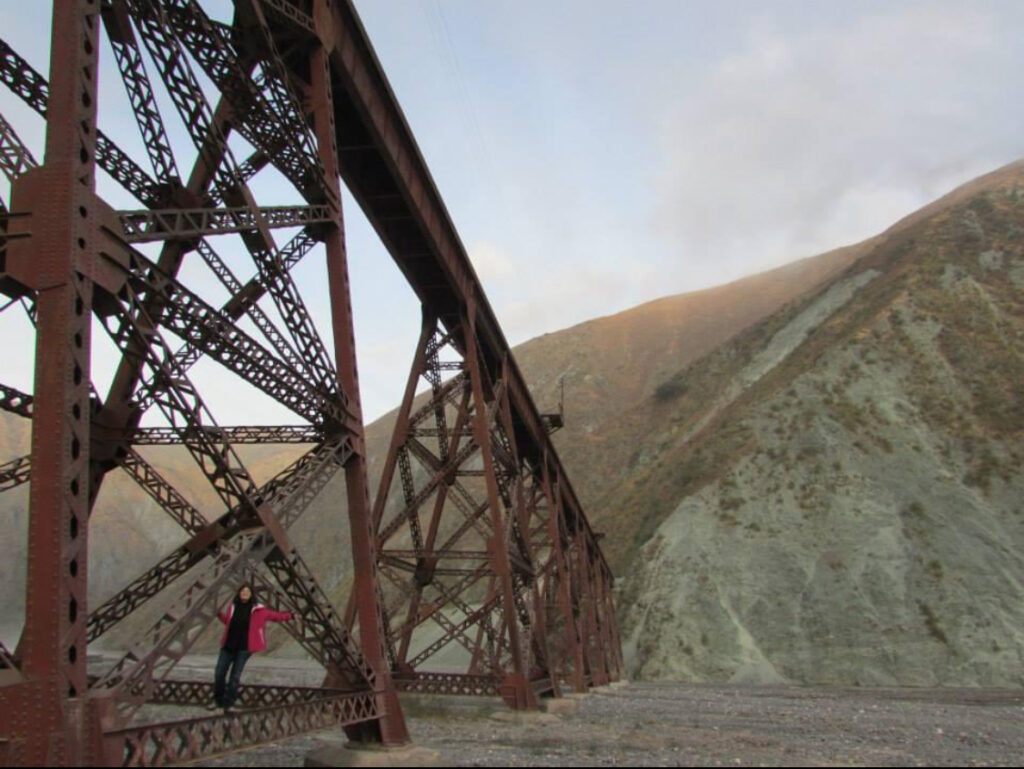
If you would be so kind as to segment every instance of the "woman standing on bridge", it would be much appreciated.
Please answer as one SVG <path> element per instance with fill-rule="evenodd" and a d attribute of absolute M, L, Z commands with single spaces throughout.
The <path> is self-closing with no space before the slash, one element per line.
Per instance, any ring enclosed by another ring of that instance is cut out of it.
<path fill-rule="evenodd" d="M 241 674 L 251 654 L 265 650 L 266 646 L 265 629 L 268 621 L 281 622 L 292 620 L 293 616 L 291 612 L 276 612 L 257 602 L 252 587 L 243 583 L 230 606 L 218 614 L 219 618 L 226 626 L 216 667 L 214 689 L 214 702 L 206 707 L 210 710 L 222 707 L 226 713 L 230 713 L 238 697 Z"/>

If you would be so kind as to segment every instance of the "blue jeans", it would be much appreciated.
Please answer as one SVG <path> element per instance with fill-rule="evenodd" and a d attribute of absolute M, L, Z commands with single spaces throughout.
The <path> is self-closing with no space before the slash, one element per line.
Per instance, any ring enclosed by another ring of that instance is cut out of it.
<path fill-rule="evenodd" d="M 233 706 L 238 697 L 240 680 L 243 669 L 252 652 L 246 650 L 230 651 L 221 648 L 216 667 L 214 689 L 214 700 L 217 706 L 225 708 Z M 227 675 L 230 667 L 230 677 Z"/>

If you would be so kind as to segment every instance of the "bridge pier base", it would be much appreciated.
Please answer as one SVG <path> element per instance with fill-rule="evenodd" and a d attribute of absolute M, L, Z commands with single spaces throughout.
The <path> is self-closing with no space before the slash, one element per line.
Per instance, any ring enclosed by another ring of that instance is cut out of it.
<path fill-rule="evenodd" d="M 444 763 L 439 752 L 432 749 L 410 745 L 396 748 L 350 742 L 344 743 L 329 743 L 325 742 L 322 746 L 308 753 L 304 763 L 305 767 L 419 767 L 442 766 Z"/>
<path fill-rule="evenodd" d="M 556 698 L 543 698 L 540 700 L 541 710 L 545 713 L 562 716 L 567 715 L 574 715 L 579 712 L 580 698 L 567 696 Z"/>

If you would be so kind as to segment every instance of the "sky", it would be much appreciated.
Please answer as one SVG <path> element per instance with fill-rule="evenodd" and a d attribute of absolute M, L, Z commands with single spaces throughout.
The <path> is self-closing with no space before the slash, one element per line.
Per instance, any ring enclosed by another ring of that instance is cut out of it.
<path fill-rule="evenodd" d="M 1022 156 L 1024 102 L 1020 98 L 1024 4 L 1016 0 L 844 2 L 648 0 L 626 3 L 601 0 L 355 0 L 358 11 L 505 333 L 511 344 L 664 296 L 705 288 L 869 237 L 959 184 Z M 419 310 L 415 298 L 351 200 L 346 200 L 346 221 L 363 409 L 368 422 L 390 409 L 401 398 L 419 327 Z M 215 364 L 200 363 L 193 374 L 221 424 L 295 422 L 297 418 L 226 379 Z M 41 72 L 48 72 L 48 4 L 16 16 L 14 0 L 0 0 L 5 38 Z M 100 126 L 146 164 L 108 48 L 101 48 Z M 0 315 L 0 334 L 11 340 L 0 381 L 31 390 L 31 334 L 10 308 Z M 321 329 L 329 318 L 322 263 L 306 260 L 295 276 Z M 42 126 L 0 85 L 0 109 L 41 158 Z M 101 383 L 112 368 L 113 352 L 99 330 L 94 336 L 94 379 Z M 271 178 L 253 184 L 262 203 L 294 203 Z M 101 179 L 98 190 L 118 208 L 138 208 Z M 215 293 L 201 269 L 189 264 L 185 275 Z M 168 123 L 187 169 L 187 137 Z M 230 18 L 230 2 L 208 4 L 212 15 Z"/>

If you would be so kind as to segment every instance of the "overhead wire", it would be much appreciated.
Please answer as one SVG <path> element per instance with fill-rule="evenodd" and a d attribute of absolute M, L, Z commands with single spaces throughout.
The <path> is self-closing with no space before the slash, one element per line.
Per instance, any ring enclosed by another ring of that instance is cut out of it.
<path fill-rule="evenodd" d="M 440 0 L 428 0 L 426 14 L 430 25 L 435 51 L 439 59 L 449 72 L 455 85 L 455 95 L 459 110 L 469 132 L 477 167 L 482 173 L 471 174 L 480 193 L 485 193 L 492 198 L 495 194 L 504 203 L 505 191 L 497 171 L 490 145 L 482 128 L 477 109 L 456 49 L 448 20 Z M 509 210 L 507 205 L 485 207 L 494 216 L 497 210 Z"/>

